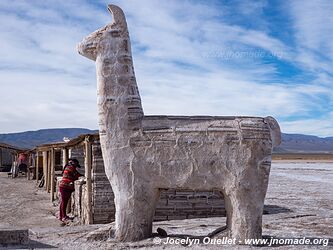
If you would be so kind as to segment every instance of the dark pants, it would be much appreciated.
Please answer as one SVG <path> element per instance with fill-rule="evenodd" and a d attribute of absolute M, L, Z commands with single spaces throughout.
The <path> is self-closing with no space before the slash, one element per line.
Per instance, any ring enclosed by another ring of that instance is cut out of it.
<path fill-rule="evenodd" d="M 60 212 L 59 219 L 61 220 L 66 218 L 67 217 L 66 212 L 67 207 L 68 203 L 69 200 L 73 191 L 73 190 L 68 189 L 64 188 L 61 188 L 60 186 L 59 190 L 61 195 Z"/>
<path fill-rule="evenodd" d="M 21 163 L 18 168 L 19 168 L 19 171 L 22 172 L 27 173 L 27 165 L 23 163 Z"/>

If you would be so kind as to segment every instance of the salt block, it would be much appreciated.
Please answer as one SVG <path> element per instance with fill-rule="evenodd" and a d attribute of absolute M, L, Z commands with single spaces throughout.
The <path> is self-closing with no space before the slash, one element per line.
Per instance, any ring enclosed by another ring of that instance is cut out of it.
<path fill-rule="evenodd" d="M 28 229 L 22 229 L 6 227 L 0 227 L 0 244 L 4 245 L 11 244 L 26 244 L 29 242 L 29 238 Z"/>

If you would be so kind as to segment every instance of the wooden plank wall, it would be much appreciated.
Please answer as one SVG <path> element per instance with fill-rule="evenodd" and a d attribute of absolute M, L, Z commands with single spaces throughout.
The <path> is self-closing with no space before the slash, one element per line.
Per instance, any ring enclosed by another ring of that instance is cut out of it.
<path fill-rule="evenodd" d="M 70 149 L 69 159 L 70 158 L 74 158 L 78 160 L 80 165 L 82 167 L 77 170 L 80 172 L 83 176 L 85 172 L 84 161 L 85 157 L 84 152 L 84 146 L 82 145 L 77 145 L 77 146 Z"/>

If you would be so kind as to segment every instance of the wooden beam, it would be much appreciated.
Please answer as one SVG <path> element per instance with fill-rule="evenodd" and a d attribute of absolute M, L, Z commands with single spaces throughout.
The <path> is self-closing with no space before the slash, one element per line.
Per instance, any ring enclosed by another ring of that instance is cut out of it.
<path fill-rule="evenodd" d="M 35 168 L 36 183 L 38 183 L 39 168 L 39 153 L 40 152 L 36 151 L 35 160 L 35 164 L 36 170 Z"/>
<path fill-rule="evenodd" d="M 16 177 L 18 177 L 15 175 L 18 175 L 18 154 L 16 151 L 15 155 L 15 159 L 13 165 L 14 170 L 14 174 L 11 176 Z"/>
<path fill-rule="evenodd" d="M 87 209 L 88 219 L 87 223 L 90 224 L 94 223 L 93 222 L 92 209 L 92 182 L 91 177 L 92 173 L 92 153 L 91 144 L 89 136 L 88 135 L 85 139 L 85 175 L 87 191 L 87 195 L 86 199 L 87 203 Z"/>
<path fill-rule="evenodd" d="M 50 181 L 51 189 L 50 187 L 51 197 L 51 202 L 55 201 L 54 200 L 55 186 L 55 151 L 53 147 L 50 152 L 50 159 L 51 163 L 50 168 Z"/>
<path fill-rule="evenodd" d="M 43 169 L 44 183 L 44 187 L 46 190 L 47 186 L 47 174 L 48 166 L 47 168 L 48 163 L 47 156 L 47 151 L 43 151 L 42 153 L 43 159 Z"/>
<path fill-rule="evenodd" d="M 47 154 L 48 154 L 47 160 L 48 158 L 47 165 L 47 192 L 50 192 L 50 188 L 51 174 L 51 153 L 49 150 Z"/>
<path fill-rule="evenodd" d="M 64 148 L 62 149 L 63 159 L 63 164 L 62 162 L 63 168 L 68 162 L 69 156 L 69 152 L 68 148 Z"/>
<path fill-rule="evenodd" d="M 2 153 L 2 148 L 0 148 L 0 168 L 2 165 L 2 160 L 3 162 L 2 158 L 3 160 Z"/>
<path fill-rule="evenodd" d="M 28 157 L 27 168 L 27 179 L 30 180 L 31 176 L 31 168 L 30 168 L 32 165 L 32 156 L 30 153 Z"/>

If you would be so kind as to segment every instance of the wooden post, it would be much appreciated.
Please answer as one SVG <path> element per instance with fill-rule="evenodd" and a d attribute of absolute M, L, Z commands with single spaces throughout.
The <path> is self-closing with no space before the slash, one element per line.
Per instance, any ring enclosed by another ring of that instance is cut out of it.
<path fill-rule="evenodd" d="M 27 172 L 27 179 L 30 180 L 31 174 L 32 159 L 32 154 L 30 153 L 28 157 Z"/>
<path fill-rule="evenodd" d="M 54 200 L 55 184 L 55 152 L 54 148 L 52 148 L 50 154 L 51 167 L 50 168 L 50 178 L 51 178 L 50 182 L 51 188 L 50 186 L 51 196 L 51 202 L 55 201 Z"/>
<path fill-rule="evenodd" d="M 46 166 L 45 181 L 45 188 L 48 193 L 49 174 L 49 153 L 50 152 L 46 151 Z"/>
<path fill-rule="evenodd" d="M 50 192 L 50 188 L 51 174 L 51 153 L 52 152 L 48 151 L 48 155 L 47 159 L 48 159 L 47 163 L 48 161 L 47 166 L 47 192 Z"/>
<path fill-rule="evenodd" d="M 63 164 L 62 162 L 63 166 L 64 167 L 68 162 L 69 156 L 69 152 L 68 148 L 64 148 L 63 150 L 62 148 L 63 158 Z"/>
<path fill-rule="evenodd" d="M 87 209 L 88 219 L 87 223 L 89 224 L 91 224 L 93 223 L 92 212 L 92 182 L 91 178 L 92 164 L 92 155 L 91 144 L 89 136 L 88 135 L 85 139 L 85 175 L 87 191 L 87 198 L 86 196 L 87 203 Z"/>
<path fill-rule="evenodd" d="M 16 176 L 18 173 L 18 152 L 15 153 L 15 154 L 13 166 L 14 172 L 14 174 L 12 174 L 12 177 L 18 177 Z"/>
<path fill-rule="evenodd" d="M 43 151 L 42 153 L 43 157 L 43 169 L 44 183 L 44 187 L 46 190 L 47 186 L 47 162 L 48 164 L 47 157 L 47 151 Z"/>
<path fill-rule="evenodd" d="M 2 165 L 2 157 L 3 159 L 2 154 L 2 148 L 0 148 L 0 168 Z"/>
<path fill-rule="evenodd" d="M 38 183 L 39 169 L 39 151 L 36 150 L 35 160 L 35 164 L 36 170 L 35 168 L 36 183 Z"/>

